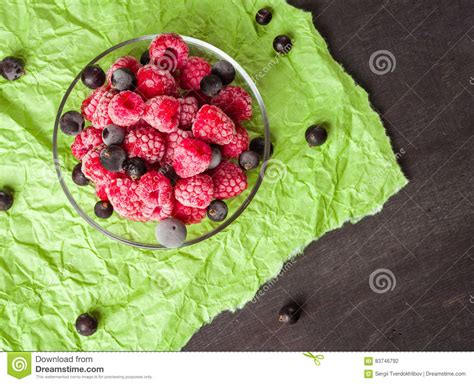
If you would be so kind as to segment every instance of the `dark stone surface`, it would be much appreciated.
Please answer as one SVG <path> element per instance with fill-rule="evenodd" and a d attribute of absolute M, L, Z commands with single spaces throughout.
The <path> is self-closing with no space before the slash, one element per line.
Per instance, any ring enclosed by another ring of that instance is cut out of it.
<path fill-rule="evenodd" d="M 333 56 L 369 93 L 374 107 L 381 115 L 396 152 L 400 153 L 400 163 L 411 183 L 390 200 L 381 213 L 328 234 L 308 247 L 303 254 L 256 303 L 250 303 L 235 313 L 223 313 L 193 336 L 184 350 L 254 350 L 275 351 L 298 350 L 376 350 L 381 351 L 474 350 L 474 315 L 473 185 L 474 75 L 474 8 L 471 0 L 436 1 L 324 0 L 290 0 L 291 4 L 312 12 L 315 25 L 327 41 Z M 369 286 L 369 275 L 379 268 L 390 269 L 396 278 L 395 289 L 382 294 L 374 293 Z M 395 57 L 396 65 L 393 71 L 383 75 L 374 74 L 368 65 L 372 52 L 388 49 Z M 300 320 L 294 325 L 280 325 L 277 312 L 290 298 L 304 303 Z"/>

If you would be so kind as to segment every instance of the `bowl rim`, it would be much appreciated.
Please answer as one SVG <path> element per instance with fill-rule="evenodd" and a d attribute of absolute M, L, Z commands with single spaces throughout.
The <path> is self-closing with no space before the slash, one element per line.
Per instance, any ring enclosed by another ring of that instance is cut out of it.
<path fill-rule="evenodd" d="M 196 244 L 208 239 L 221 232 L 236 220 L 248 206 L 253 199 L 262 183 L 265 171 L 270 155 L 270 129 L 268 117 L 263 99 L 256 85 L 250 76 L 240 64 L 229 55 L 220 49 L 202 40 L 184 35 L 180 35 L 186 43 L 192 45 L 207 49 L 218 56 L 221 60 L 225 60 L 229 61 L 243 78 L 255 97 L 259 107 L 263 122 L 264 128 L 264 140 L 265 142 L 263 158 L 257 179 L 250 193 L 234 213 L 219 225 L 211 231 L 194 239 L 187 241 L 177 249 L 179 249 Z M 104 228 L 82 210 L 72 195 L 64 180 L 64 176 L 61 167 L 61 163 L 58 156 L 58 147 L 57 143 L 59 128 L 59 121 L 68 98 L 81 76 L 82 71 L 88 66 L 94 64 L 110 53 L 125 46 L 141 41 L 151 40 L 161 34 L 149 34 L 124 41 L 109 48 L 101 53 L 87 64 L 72 81 L 65 93 L 59 106 L 55 121 L 53 135 L 53 158 L 57 176 L 60 184 L 68 200 L 79 215 L 90 225 L 106 236 L 121 243 L 143 249 L 152 250 L 167 250 L 169 249 L 158 243 L 154 244 L 144 243 L 126 239 Z"/>

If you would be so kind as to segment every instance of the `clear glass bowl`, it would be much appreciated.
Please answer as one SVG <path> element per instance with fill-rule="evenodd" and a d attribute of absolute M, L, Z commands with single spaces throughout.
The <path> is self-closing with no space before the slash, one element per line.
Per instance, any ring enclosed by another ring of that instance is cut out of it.
<path fill-rule="evenodd" d="M 77 164 L 77 160 L 72 156 L 70 146 L 75 138 L 63 134 L 59 128 L 59 120 L 62 114 L 69 110 L 80 110 L 81 102 L 92 92 L 81 83 L 79 73 L 69 86 L 60 104 L 56 118 L 53 136 L 53 152 L 55 168 L 62 188 L 67 198 L 79 215 L 94 228 L 110 238 L 129 245 L 152 250 L 165 248 L 158 244 L 155 237 L 156 222 L 152 221 L 144 223 L 132 221 L 121 217 L 115 213 L 107 220 L 97 218 L 94 213 L 94 205 L 98 199 L 92 186 L 79 186 L 73 183 L 71 176 L 73 168 Z M 262 135 L 265 139 L 264 157 L 258 168 L 247 173 L 249 188 L 240 195 L 226 201 L 229 208 L 229 213 L 225 221 L 217 224 L 206 218 L 200 223 L 187 226 L 188 233 L 187 240 L 182 247 L 198 243 L 207 239 L 220 232 L 234 222 L 250 203 L 261 185 L 265 167 L 270 153 L 270 130 L 264 102 L 254 82 L 245 70 L 231 57 L 221 50 L 206 42 L 186 36 L 182 36 L 190 48 L 190 55 L 204 57 L 212 64 L 220 60 L 228 60 L 236 70 L 236 78 L 233 84 L 243 87 L 250 93 L 253 99 L 253 120 L 244 123 L 251 138 Z M 108 49 L 100 54 L 87 65 L 98 64 L 105 70 L 118 58 L 125 55 L 131 55 L 137 58 L 147 49 L 150 42 L 157 35 L 146 35 L 120 43 Z"/>

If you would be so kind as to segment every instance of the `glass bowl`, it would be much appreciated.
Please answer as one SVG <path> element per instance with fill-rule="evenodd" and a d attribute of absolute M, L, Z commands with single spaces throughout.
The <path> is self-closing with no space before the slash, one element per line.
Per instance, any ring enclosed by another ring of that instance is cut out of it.
<path fill-rule="evenodd" d="M 80 80 L 80 72 L 71 83 L 61 101 L 55 121 L 53 137 L 53 152 L 55 168 L 62 188 L 68 200 L 80 216 L 93 227 L 110 238 L 128 245 L 153 250 L 166 248 L 157 242 L 155 235 L 156 221 L 142 222 L 135 222 L 122 217 L 115 213 L 108 219 L 97 218 L 94 213 L 94 206 L 98 199 L 95 194 L 95 189 L 90 186 L 79 186 L 73 183 L 71 176 L 74 167 L 78 161 L 73 157 L 70 146 L 75 138 L 64 134 L 59 130 L 59 119 L 64 112 L 71 110 L 79 111 L 82 101 L 90 94 L 91 90 L 85 87 Z M 264 156 L 258 168 L 247 172 L 248 182 L 248 188 L 240 195 L 226 201 L 230 210 L 225 221 L 218 223 L 212 221 L 206 217 L 201 223 L 187 226 L 187 239 L 182 247 L 198 243 L 207 239 L 220 232 L 234 222 L 250 203 L 261 185 L 267 160 L 270 154 L 270 129 L 264 102 L 254 82 L 245 70 L 230 56 L 218 48 L 206 42 L 190 37 L 182 36 L 190 50 L 190 55 L 204 57 L 212 64 L 220 60 L 226 60 L 232 64 L 236 71 L 236 78 L 232 84 L 240 86 L 247 90 L 253 99 L 253 118 L 244 124 L 251 138 L 263 135 L 265 141 Z M 147 35 L 125 41 L 110 48 L 100 54 L 87 65 L 98 64 L 106 71 L 117 58 L 127 55 L 131 55 L 137 58 L 147 49 L 150 42 L 156 35 Z"/>

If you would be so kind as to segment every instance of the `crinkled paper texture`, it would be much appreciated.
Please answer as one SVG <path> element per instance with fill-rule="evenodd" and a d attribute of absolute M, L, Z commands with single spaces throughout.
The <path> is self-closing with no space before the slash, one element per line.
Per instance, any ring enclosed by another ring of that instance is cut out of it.
<path fill-rule="evenodd" d="M 311 16 L 278 0 L 187 0 L 89 2 L 68 0 L 53 2 L 4 0 L 0 12 L 0 57 L 14 53 L 26 57 L 28 74 L 19 81 L 0 83 L 0 185 L 9 185 L 16 191 L 14 208 L 0 216 L 0 350 L 180 350 L 199 328 L 224 310 L 235 310 L 249 301 L 264 282 L 278 274 L 284 262 L 313 240 L 349 221 L 354 222 L 381 209 L 382 205 L 407 182 L 398 165 L 379 117 L 371 108 L 367 96 L 331 57 L 324 40 L 313 27 Z M 273 158 L 273 176 L 264 182 L 255 199 L 238 220 L 224 231 L 206 242 L 180 250 L 150 252 L 125 246 L 106 238 L 84 222 L 73 210 L 56 179 L 52 158 L 52 134 L 55 115 L 64 91 L 81 68 L 100 52 L 119 42 L 138 36 L 171 31 L 206 40 L 233 56 L 251 75 L 259 77 L 258 85 L 268 108 L 275 151 Z M 100 328 L 93 337 L 85 338 L 77 336 L 73 325 L 77 314 L 93 310 L 100 318 Z M 324 147 L 308 148 L 304 138 L 305 129 L 316 121 L 330 122 L 330 136 Z M 290 54 L 277 60 L 272 49 L 273 37 L 290 32 L 296 44 Z M 271 2 L 275 17 L 267 27 L 257 26 L 254 21 L 257 10 Z M 275 178 L 275 172 L 284 172 L 283 177 Z M 264 68 L 267 74 L 257 75 Z"/>

